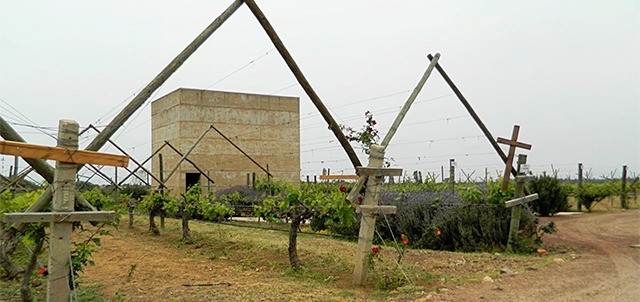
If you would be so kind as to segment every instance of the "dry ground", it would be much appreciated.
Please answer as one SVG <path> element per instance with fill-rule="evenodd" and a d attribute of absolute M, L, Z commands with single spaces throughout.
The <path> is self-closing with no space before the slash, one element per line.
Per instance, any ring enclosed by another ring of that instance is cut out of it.
<path fill-rule="evenodd" d="M 549 218 L 557 223 L 558 233 L 545 236 L 549 256 L 543 257 L 510 255 L 474 254 L 409 250 L 401 263 L 416 286 L 406 286 L 394 291 L 384 290 L 383 274 L 394 274 L 391 263 L 395 253 L 391 248 L 382 249 L 382 262 L 376 262 L 376 272 L 365 287 L 353 287 L 350 282 L 355 243 L 322 237 L 305 235 L 300 238 L 299 253 L 307 268 L 300 273 L 289 270 L 286 254 L 286 233 L 273 230 L 259 230 L 195 222 L 192 227 L 196 235 L 194 242 L 188 245 L 180 241 L 177 221 L 170 221 L 165 234 L 156 238 L 147 234 L 144 219 L 140 218 L 134 229 L 122 228 L 114 232 L 114 236 L 103 238 L 103 245 L 95 256 L 96 266 L 86 268 L 83 285 L 94 287 L 109 301 L 354 301 L 385 300 L 410 301 L 633 301 L 640 296 L 640 249 L 629 248 L 630 244 L 640 244 L 640 210 L 615 213 L 597 213 L 578 216 Z M 515 275 L 499 274 L 501 267 L 515 271 Z M 491 276 L 496 282 L 481 283 L 484 276 Z"/>

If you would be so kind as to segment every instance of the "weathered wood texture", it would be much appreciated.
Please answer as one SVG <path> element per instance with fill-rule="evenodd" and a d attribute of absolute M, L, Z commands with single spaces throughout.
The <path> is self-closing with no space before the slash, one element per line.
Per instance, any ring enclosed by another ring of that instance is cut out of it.
<path fill-rule="evenodd" d="M 511 139 L 498 138 L 498 142 L 509 146 L 505 169 L 501 188 L 503 192 L 506 192 L 508 188 L 509 178 L 511 176 L 513 167 L 512 166 L 515 155 L 516 148 L 521 148 L 530 150 L 532 145 L 523 143 L 517 141 L 519 133 L 520 125 L 514 125 L 512 133 Z"/>
<path fill-rule="evenodd" d="M 8 213 L 4 214 L 4 221 L 8 223 L 13 223 L 17 222 L 21 223 L 44 222 L 63 222 L 86 221 L 109 221 L 115 218 L 115 211 L 84 211 L 82 212 L 72 212 L 68 213 L 54 212 L 19 213 Z"/>
<path fill-rule="evenodd" d="M 360 177 L 357 175 L 320 175 L 319 178 L 321 180 L 358 180 Z"/>
<path fill-rule="evenodd" d="M 356 206 L 356 213 L 361 213 L 369 215 L 388 214 L 395 214 L 397 210 L 397 206 L 392 206 L 370 205 L 359 205 L 361 206 Z"/>
<path fill-rule="evenodd" d="M 516 198 L 505 202 L 505 207 L 512 207 L 518 205 L 526 204 L 527 203 L 538 199 L 538 194 L 536 193 L 534 194 L 529 195 L 522 197 Z"/>
<path fill-rule="evenodd" d="M 380 168 L 362 167 L 358 167 L 357 166 L 356 171 L 359 176 L 364 176 L 368 177 L 373 176 L 402 176 L 403 169 L 399 168 Z"/>
<path fill-rule="evenodd" d="M 129 162 L 129 157 L 111 154 L 99 153 L 92 151 L 77 150 L 59 147 L 44 146 L 12 141 L 0 141 L 0 154 L 13 155 L 19 156 L 25 158 L 31 158 L 51 160 L 68 163 L 81 164 L 94 163 L 100 165 L 127 167 Z"/>
<path fill-rule="evenodd" d="M 370 253 L 375 229 L 376 214 L 371 213 L 362 213 L 360 225 L 354 272 L 353 275 L 353 282 L 356 284 L 362 284 L 366 279 L 367 269 L 366 265 L 367 257 Z M 366 190 L 362 206 L 372 209 L 378 206 L 379 193 L 382 176 L 373 176 L 368 178 L 366 186 Z M 378 169 L 382 167 L 384 159 L 384 147 L 379 145 L 371 145 L 368 167 Z"/>

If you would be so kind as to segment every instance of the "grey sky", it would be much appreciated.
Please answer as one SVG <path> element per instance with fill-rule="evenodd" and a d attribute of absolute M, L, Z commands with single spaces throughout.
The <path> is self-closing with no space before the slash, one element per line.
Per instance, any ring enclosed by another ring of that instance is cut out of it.
<path fill-rule="evenodd" d="M 550 171 L 552 163 L 562 177 L 575 176 L 578 161 L 595 176 L 606 175 L 626 164 L 631 172 L 640 173 L 640 1 L 328 1 L 256 0 L 318 93 L 338 121 L 358 128 L 364 123 L 364 111 L 372 110 L 383 135 L 429 63 L 426 54 L 441 52 L 441 63 L 495 136 L 509 137 L 513 124 L 521 124 L 520 139 L 534 146 L 528 153 L 533 172 Z M 32 128 L 18 124 L 34 124 L 54 130 L 60 118 L 77 119 L 82 126 L 108 123 L 116 113 L 207 25 L 233 1 L 7 1 L 0 1 L 0 112 L 30 143 L 53 144 L 53 139 Z M 180 87 L 301 96 L 301 175 L 318 174 L 324 166 L 336 173 L 352 173 L 347 158 L 247 7 L 241 7 L 155 94 L 153 100 Z M 435 71 L 386 153 L 408 171 L 438 172 L 453 157 L 464 171 L 481 177 L 486 166 L 493 176 L 504 167 L 476 125 L 440 77 Z M 150 113 L 148 104 L 116 134 L 116 141 L 140 160 L 150 155 Z M 0 156 L 2 173 L 7 174 L 12 158 Z M 13 108 L 30 119 L 19 117 Z M 93 137 L 84 137 L 84 144 Z"/>

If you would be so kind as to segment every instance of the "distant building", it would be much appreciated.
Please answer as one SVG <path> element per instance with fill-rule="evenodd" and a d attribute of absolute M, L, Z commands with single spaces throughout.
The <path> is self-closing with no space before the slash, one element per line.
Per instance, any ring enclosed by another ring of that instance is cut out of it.
<path fill-rule="evenodd" d="M 183 153 L 187 152 L 204 130 L 213 125 L 258 163 L 269 170 L 275 179 L 283 180 L 297 184 L 300 180 L 300 141 L 299 118 L 299 98 L 179 88 L 152 103 L 152 153 L 167 141 Z M 266 173 L 212 129 L 206 135 L 199 143 L 188 157 L 192 161 L 216 183 L 212 184 L 188 162 L 184 161 L 176 172 L 165 182 L 172 194 L 183 193 L 191 184 L 200 183 L 204 192 L 213 192 L 234 186 L 247 185 L 249 175 L 255 174 L 260 178 L 265 177 Z M 161 151 L 163 162 L 163 173 L 166 177 L 181 157 L 166 145 Z M 158 154 L 152 161 L 152 173 L 156 176 L 160 175 Z"/>

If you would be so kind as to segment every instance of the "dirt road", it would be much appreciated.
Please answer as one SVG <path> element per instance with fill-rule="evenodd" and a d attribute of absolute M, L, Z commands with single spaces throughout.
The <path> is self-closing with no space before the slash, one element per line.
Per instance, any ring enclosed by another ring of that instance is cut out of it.
<path fill-rule="evenodd" d="M 512 276 L 503 275 L 492 283 L 480 283 L 470 284 L 421 300 L 436 301 L 640 301 L 640 248 L 632 248 L 631 245 L 640 244 L 640 211 L 635 210 L 617 213 L 595 214 L 556 217 L 543 219 L 543 221 L 555 221 L 558 233 L 545 236 L 545 243 L 552 252 L 565 252 L 560 259 L 568 260 L 555 262 L 548 268 L 523 272 Z M 575 259 L 571 260 L 572 256 L 575 251 L 581 251 Z"/>

